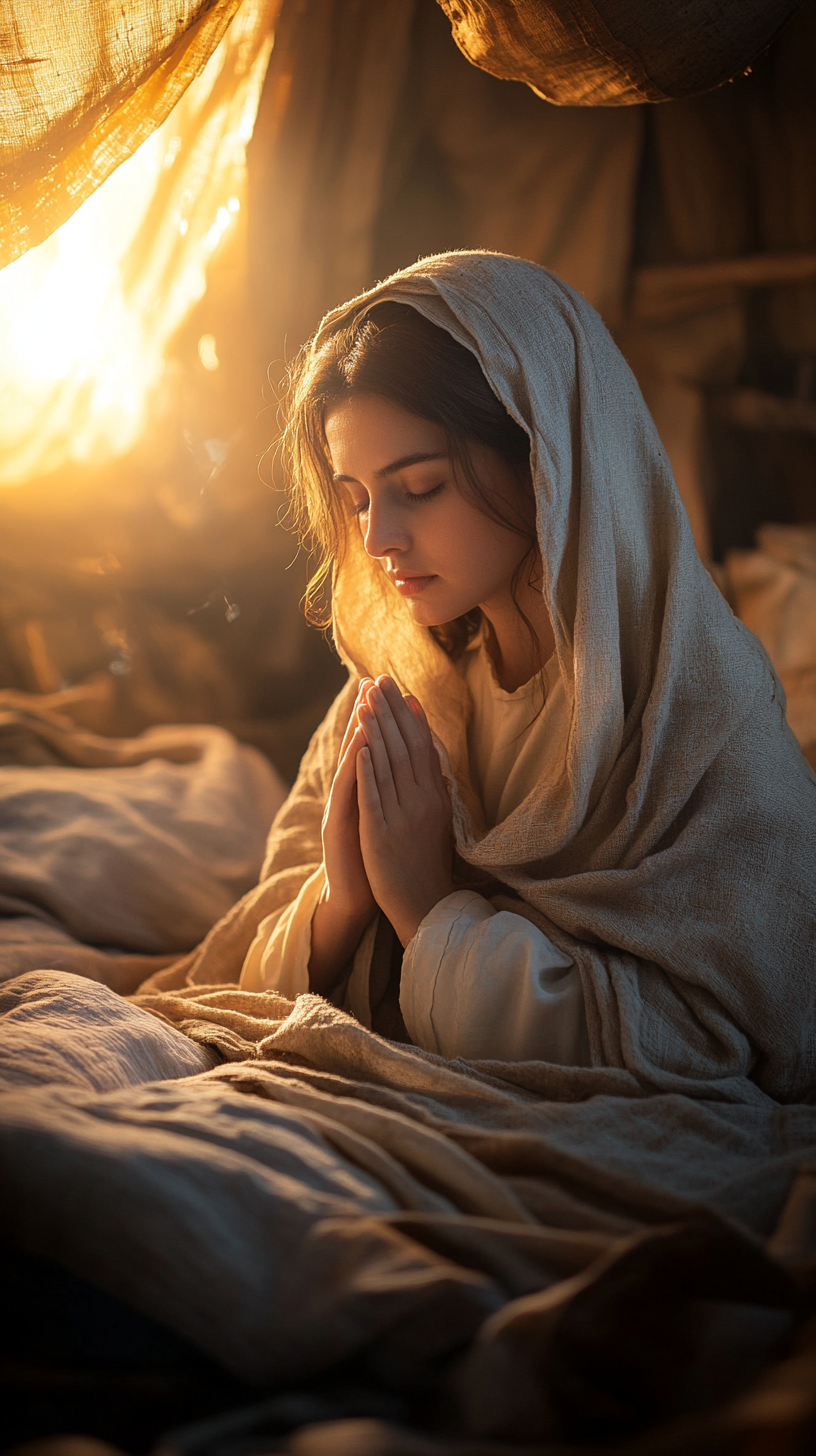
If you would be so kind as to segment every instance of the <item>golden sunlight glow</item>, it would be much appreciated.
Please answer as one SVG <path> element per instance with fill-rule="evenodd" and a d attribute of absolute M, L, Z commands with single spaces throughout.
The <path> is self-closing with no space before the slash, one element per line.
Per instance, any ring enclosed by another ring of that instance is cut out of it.
<path fill-rule="evenodd" d="M 212 334 L 207 333 L 201 336 L 198 341 L 198 357 L 205 370 L 212 372 L 218 369 L 220 362 L 218 357 L 216 341 Z"/>
<path fill-rule="evenodd" d="M 161 127 L 51 237 L 0 272 L 0 485 L 18 485 L 70 462 L 97 464 L 130 450 L 143 431 L 150 402 L 162 384 L 166 343 L 206 288 L 205 265 L 240 212 L 245 178 L 245 150 L 252 130 L 271 45 L 263 0 L 245 0 L 216 52 Z M 215 340 L 206 334 L 198 346 L 204 368 L 219 367 Z"/>

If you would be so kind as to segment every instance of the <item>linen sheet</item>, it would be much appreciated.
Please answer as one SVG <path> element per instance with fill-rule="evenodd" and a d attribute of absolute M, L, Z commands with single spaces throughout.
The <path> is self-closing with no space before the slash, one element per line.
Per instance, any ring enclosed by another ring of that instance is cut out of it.
<path fill-rule="evenodd" d="M 181 1333 L 241 1379 L 266 1390 L 309 1382 L 354 1360 L 385 1390 L 444 1392 L 459 1434 L 530 1440 L 628 1432 L 740 1388 L 778 1348 L 802 1299 L 795 1285 L 816 1251 L 816 1106 L 778 1106 L 761 1092 L 751 1102 L 641 1094 L 624 1071 L 454 1062 L 384 1040 L 320 997 L 280 998 L 231 986 L 145 993 L 128 1002 L 79 976 L 42 970 L 0 986 L 0 1160 L 2 1236 L 14 1246 L 51 1258 Z M 707 1367 L 713 1340 L 719 1346 L 715 1374 Z"/>
<path fill-rule="evenodd" d="M 235 983 L 260 919 L 291 899 L 305 874 L 344 703 L 316 740 L 293 812 L 279 818 L 266 863 L 275 870 L 253 887 L 265 832 L 281 792 L 263 762 L 216 729 L 163 729 L 128 743 L 100 740 L 33 708 L 8 710 L 0 778 L 20 816 L 6 818 L 0 912 L 0 1234 L 14 1247 L 49 1258 L 163 1323 L 260 1391 L 307 1384 L 354 1362 L 380 1389 L 406 1391 L 428 1415 L 429 1394 L 443 1402 L 448 1432 L 490 1440 L 594 1439 L 631 1433 L 740 1390 L 782 1346 L 793 1320 L 812 1309 L 816 1219 L 816 1104 L 780 1105 L 747 1076 L 697 1077 L 657 1089 L 625 1067 L 563 1068 L 541 1063 L 464 1063 L 388 1041 L 325 1000 L 242 991 Z M 179 962 L 172 948 L 199 933 L 229 906 L 198 947 Z M 165 965 L 131 1001 L 119 996 Z"/>
<path fill-rule="evenodd" d="M 281 778 L 260 754 L 215 726 L 183 725 L 152 728 L 133 740 L 104 738 L 78 727 L 60 709 L 60 694 L 44 701 L 11 692 L 0 694 L 0 979 L 44 966 L 77 971 L 127 994 L 153 971 L 194 946 L 257 879 L 270 823 L 287 792 Z"/>

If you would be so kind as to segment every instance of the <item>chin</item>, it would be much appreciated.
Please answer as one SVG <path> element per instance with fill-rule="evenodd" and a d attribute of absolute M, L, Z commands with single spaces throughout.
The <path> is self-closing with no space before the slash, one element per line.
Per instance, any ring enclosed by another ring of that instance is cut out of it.
<path fill-rule="evenodd" d="M 414 601 L 410 603 L 410 608 L 413 619 L 418 625 L 429 627 L 440 625 L 442 619 L 437 612 L 431 611 L 425 606 Z"/>
<path fill-rule="evenodd" d="M 413 619 L 417 624 L 427 628 L 436 627 L 441 627 L 451 622 L 471 609 L 470 607 L 457 604 L 443 607 L 434 606 L 430 603 L 414 599 L 410 603 Z"/>
<path fill-rule="evenodd" d="M 440 625 L 450 619 L 445 613 L 445 608 L 419 597 L 407 599 L 412 616 L 418 624 L 428 627 Z"/>

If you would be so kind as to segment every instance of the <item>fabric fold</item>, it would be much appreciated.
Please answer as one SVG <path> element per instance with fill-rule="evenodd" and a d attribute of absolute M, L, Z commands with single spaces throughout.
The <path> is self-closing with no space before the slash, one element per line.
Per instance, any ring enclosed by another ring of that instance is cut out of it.
<path fill-rule="evenodd" d="M 581 981 L 573 961 L 558 950 L 540 930 L 524 918 L 507 911 L 498 911 L 487 899 L 471 891 L 458 891 L 439 902 L 424 920 L 404 953 L 399 1001 L 411 1040 L 428 1051 L 469 1060 L 523 1061 L 538 1060 L 560 1065 L 578 1066 L 591 1064 Z"/>

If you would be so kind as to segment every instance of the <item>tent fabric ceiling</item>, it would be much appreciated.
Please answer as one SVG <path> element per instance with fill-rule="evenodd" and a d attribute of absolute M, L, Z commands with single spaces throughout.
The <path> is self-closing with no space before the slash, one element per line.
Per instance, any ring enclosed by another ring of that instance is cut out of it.
<path fill-rule="evenodd" d="M 560 272 L 616 325 L 623 310 L 628 279 L 632 221 L 644 117 L 641 112 L 561 111 L 543 105 L 523 86 L 507 87 L 466 63 L 453 44 L 442 11 L 428 0 L 304 0 L 283 7 L 249 152 L 251 289 L 265 365 L 272 359 L 273 383 L 328 309 L 423 254 L 464 246 L 512 252 Z"/>
<path fill-rule="evenodd" d="M 669 100 L 705 92 L 742 73 L 799 7 L 801 0 L 672 0 L 534 0 L 438 0 L 450 19 L 457 45 L 472 63 L 501 78 L 526 82 L 544 99 L 559 105 L 616 106 Z"/>
<path fill-rule="evenodd" d="M 25 0 L 5 0 L 0 33 L 0 267 L 51 235 L 126 157 L 162 123 L 192 80 L 202 71 L 241 4 L 241 0 L 133 0 L 124 8 L 118 0 L 63 0 L 36 6 Z"/>
<path fill-rule="evenodd" d="M 125 10 L 117 0 L 63 0 L 37 7 L 24 0 L 7 0 L 0 30 L 0 268 L 52 234 L 124 159 L 161 124 L 217 46 L 242 0 L 132 0 Z M 547 99 L 561 105 L 618 106 L 685 96 L 709 89 L 742 70 L 798 8 L 802 0 L 684 0 L 502 0 L 438 0 L 451 22 L 456 43 L 471 62 L 495 75 L 525 82 Z"/>

